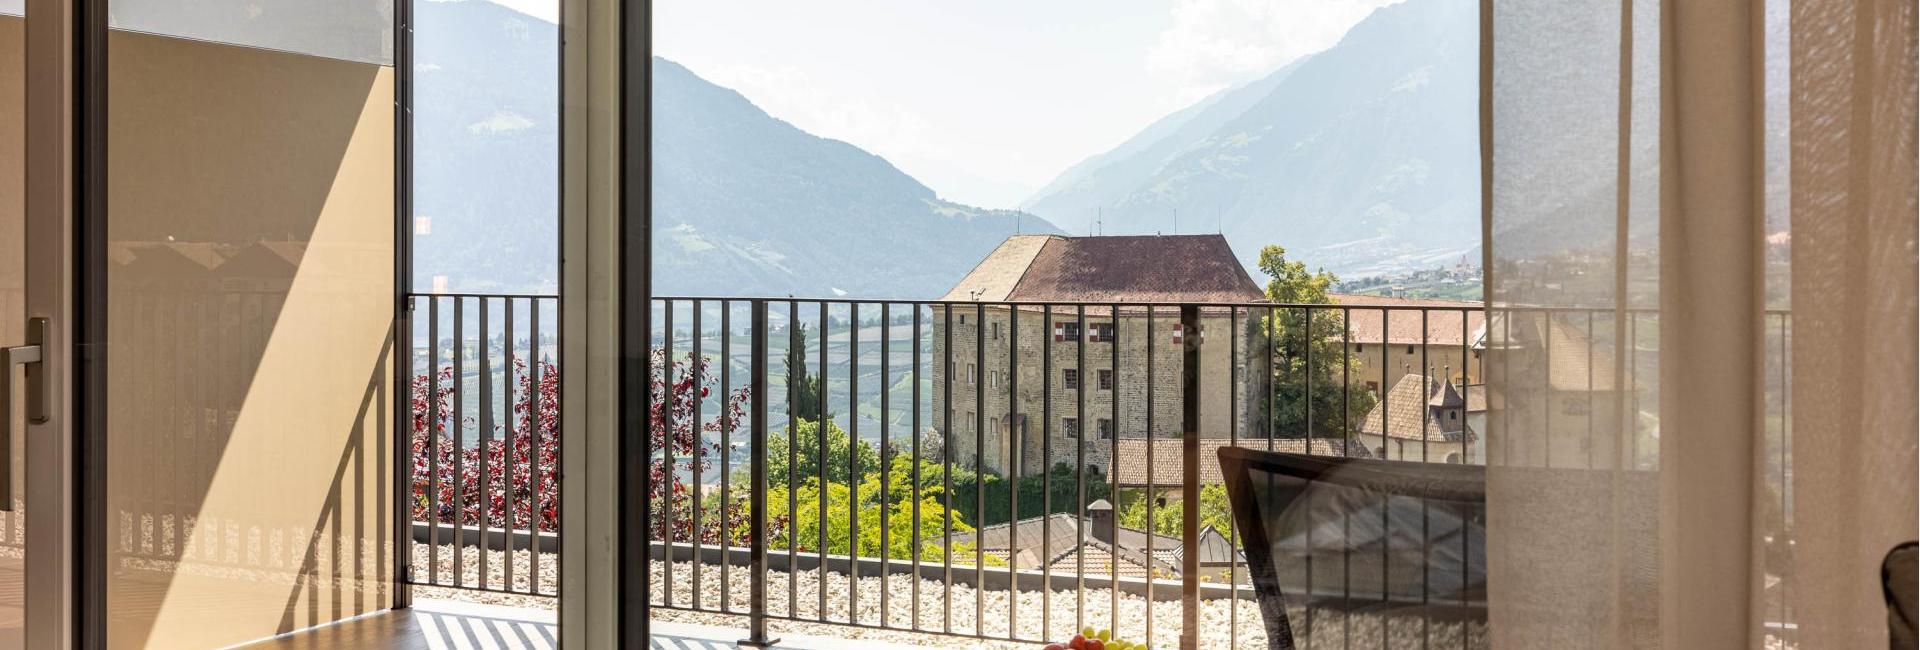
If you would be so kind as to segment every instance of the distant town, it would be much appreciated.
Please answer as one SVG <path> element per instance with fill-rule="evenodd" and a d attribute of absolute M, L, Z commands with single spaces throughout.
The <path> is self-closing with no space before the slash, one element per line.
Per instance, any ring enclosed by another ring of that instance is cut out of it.
<path fill-rule="evenodd" d="M 1427 298 L 1453 300 L 1478 300 L 1482 299 L 1482 267 L 1464 256 L 1458 262 L 1452 265 L 1400 273 L 1383 274 L 1341 280 L 1333 288 L 1336 293 L 1406 298 Z"/>

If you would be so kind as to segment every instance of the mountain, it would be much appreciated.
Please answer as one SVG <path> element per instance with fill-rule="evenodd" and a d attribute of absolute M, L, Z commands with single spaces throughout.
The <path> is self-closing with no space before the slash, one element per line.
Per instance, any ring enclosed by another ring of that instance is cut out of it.
<path fill-rule="evenodd" d="M 430 290 L 435 276 L 446 276 L 449 290 L 469 292 L 554 292 L 558 287 L 559 100 L 557 26 L 487 1 L 471 0 L 460 2 L 414 2 L 414 214 L 429 220 L 430 228 L 415 227 L 414 280 L 417 290 Z"/>
<path fill-rule="evenodd" d="M 1056 223 L 1084 224 L 1098 214 L 1105 234 L 1221 231 L 1249 267 L 1264 244 L 1286 245 L 1289 255 L 1349 276 L 1450 264 L 1479 246 L 1478 64 L 1477 5 L 1459 0 L 1410 0 L 1378 10 L 1356 25 L 1333 48 L 1292 62 L 1261 79 L 1221 92 L 1157 122 L 1114 149 L 1072 166 L 1021 206 Z"/>
<path fill-rule="evenodd" d="M 701 295 L 850 296 L 869 298 L 931 298 L 942 294 L 1009 234 L 1060 232 L 1044 220 L 1014 211 L 978 209 L 938 199 L 935 192 L 879 157 L 845 142 L 814 136 L 767 114 L 735 91 L 712 84 L 673 61 L 653 59 L 653 258 L 656 293 Z"/>
<path fill-rule="evenodd" d="M 885 160 L 845 142 L 817 137 L 765 113 L 737 92 L 712 84 L 675 62 L 653 60 L 653 248 L 655 292 L 661 294 L 889 298 L 931 298 L 941 295 L 1009 234 L 1060 232 L 1045 220 L 1015 211 L 983 210 L 947 201 Z M 558 32 L 555 25 L 484 0 L 415 3 L 415 213 L 430 220 L 430 229 L 415 228 L 415 285 L 425 291 L 442 275 L 452 291 L 501 292 L 554 291 L 558 276 Z"/>

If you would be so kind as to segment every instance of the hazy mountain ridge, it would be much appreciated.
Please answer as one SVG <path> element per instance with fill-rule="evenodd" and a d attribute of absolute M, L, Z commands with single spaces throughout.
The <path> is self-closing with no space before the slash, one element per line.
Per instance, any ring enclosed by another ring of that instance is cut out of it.
<path fill-rule="evenodd" d="M 1114 150 L 1068 170 L 1024 205 L 1038 215 L 1078 228 L 1099 211 L 1107 234 L 1169 232 L 1187 232 L 1221 231 L 1248 264 L 1264 244 L 1282 244 L 1295 256 L 1346 274 L 1404 268 L 1428 268 L 1473 252 L 1479 244 L 1479 213 L 1476 6 L 1459 0 L 1410 0 L 1378 10 L 1355 26 L 1337 45 L 1169 117 L 1195 111 L 1175 129 L 1152 127 Z"/>
<path fill-rule="evenodd" d="M 414 214 L 430 220 L 430 231 L 416 227 L 413 267 L 416 291 L 433 289 L 435 276 L 446 276 L 449 290 L 472 292 L 552 292 L 558 289 L 559 88 L 557 26 L 484 0 L 415 3 L 414 102 Z"/>
<path fill-rule="evenodd" d="M 653 197 L 655 290 L 660 293 L 708 295 L 775 295 L 931 298 L 942 294 L 1002 240 L 1020 230 L 1031 233 L 1060 232 L 1046 221 L 1014 211 L 980 209 L 949 202 L 887 161 L 846 142 L 814 136 L 769 115 L 735 91 L 709 83 L 677 63 L 656 57 L 653 62 Z"/>
<path fill-rule="evenodd" d="M 653 134 L 654 280 L 656 292 L 688 295 L 849 296 L 879 298 L 933 298 L 942 294 L 1009 234 L 1059 231 L 1042 219 L 1015 211 L 979 209 L 946 201 L 887 161 L 846 142 L 813 136 L 762 111 L 737 92 L 709 83 L 676 63 L 655 58 Z M 415 66 L 415 212 L 431 225 L 415 231 L 415 286 L 425 292 L 443 275 L 450 290 L 473 292 L 555 291 L 558 283 L 558 33 L 555 25 L 483 0 L 417 3 Z"/>

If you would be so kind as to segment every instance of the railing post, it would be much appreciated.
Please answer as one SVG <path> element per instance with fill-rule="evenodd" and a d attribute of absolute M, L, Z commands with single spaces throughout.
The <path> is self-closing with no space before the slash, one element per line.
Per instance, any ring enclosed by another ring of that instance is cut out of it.
<path fill-rule="evenodd" d="M 1185 650 L 1197 650 L 1200 624 L 1199 616 L 1200 554 L 1196 545 L 1199 540 L 1200 402 L 1200 382 L 1201 344 L 1203 339 L 1198 306 L 1188 303 L 1181 306 L 1182 351 L 1183 355 L 1181 378 L 1183 466 L 1182 489 L 1182 600 L 1183 622 L 1181 633 L 1181 647 Z"/>
<path fill-rule="evenodd" d="M 767 302 L 755 299 L 752 303 L 750 375 L 750 472 L 751 476 L 750 501 L 750 600 L 749 635 L 737 644 L 749 647 L 769 647 L 779 641 L 767 636 L 767 578 L 769 567 L 767 552 L 767 431 L 766 412 L 768 343 L 767 338 Z"/>

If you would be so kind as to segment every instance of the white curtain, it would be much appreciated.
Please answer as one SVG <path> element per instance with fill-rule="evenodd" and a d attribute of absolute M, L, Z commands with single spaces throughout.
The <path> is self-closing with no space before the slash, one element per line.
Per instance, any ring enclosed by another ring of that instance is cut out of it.
<path fill-rule="evenodd" d="M 1487 377 L 1497 410 L 1488 416 L 1489 618 L 1496 647 L 1741 647 L 1870 648 L 1887 646 L 1878 562 L 1894 544 L 1920 536 L 1917 527 L 1916 319 L 1915 10 L 1912 2 L 1816 0 L 1483 0 L 1483 145 L 1486 162 Z"/>

